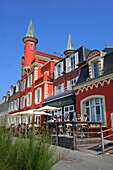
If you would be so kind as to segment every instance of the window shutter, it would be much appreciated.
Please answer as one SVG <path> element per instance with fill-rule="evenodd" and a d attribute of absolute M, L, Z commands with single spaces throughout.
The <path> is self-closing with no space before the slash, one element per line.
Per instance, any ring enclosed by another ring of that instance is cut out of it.
<path fill-rule="evenodd" d="M 63 75 L 64 67 L 64 61 L 62 61 L 61 64 L 61 77 Z"/>
<path fill-rule="evenodd" d="M 31 107 L 32 103 L 32 93 L 30 93 L 30 101 L 29 102 Z"/>
<path fill-rule="evenodd" d="M 39 104 L 42 100 L 42 89 L 41 88 L 37 88 L 35 91 L 35 104 Z M 32 95 L 31 97 L 31 105 L 32 103 Z"/>
<path fill-rule="evenodd" d="M 35 90 L 35 104 L 37 104 L 37 90 Z"/>
<path fill-rule="evenodd" d="M 58 73 L 57 66 L 55 66 L 54 69 L 54 78 L 55 80 L 58 76 Z"/>
<path fill-rule="evenodd" d="M 40 87 L 39 91 L 40 91 L 39 95 L 40 93 L 39 98 L 40 96 L 39 103 L 42 101 L 42 89 Z"/>
<path fill-rule="evenodd" d="M 70 71 L 71 71 L 71 67 L 70 58 L 66 58 L 66 73 Z"/>
<path fill-rule="evenodd" d="M 23 86 L 24 90 L 22 91 L 25 91 L 26 87 L 26 79 L 24 79 Z"/>
<path fill-rule="evenodd" d="M 26 105 L 29 106 L 29 92 L 26 97 L 27 100 Z"/>
<path fill-rule="evenodd" d="M 77 65 L 79 62 L 78 56 L 78 52 L 77 52 L 73 55 L 75 55 L 75 68 L 79 67 Z"/>

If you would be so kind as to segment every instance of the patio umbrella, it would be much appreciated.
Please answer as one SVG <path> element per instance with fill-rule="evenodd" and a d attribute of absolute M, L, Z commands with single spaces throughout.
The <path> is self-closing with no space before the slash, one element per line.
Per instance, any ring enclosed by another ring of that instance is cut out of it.
<path fill-rule="evenodd" d="M 60 108 L 51 106 L 46 105 L 46 106 L 43 107 L 35 110 L 39 111 L 43 111 L 47 112 L 51 111 L 60 110 Z"/>
<path fill-rule="evenodd" d="M 34 115 L 43 115 L 52 116 L 52 114 L 51 113 L 47 113 L 43 111 L 34 110 L 33 113 L 34 111 Z"/>
<path fill-rule="evenodd" d="M 36 115 L 43 115 L 52 116 L 52 114 L 44 112 L 45 111 L 38 111 L 34 109 L 35 110 L 29 110 L 15 113 L 10 115 L 10 116 L 15 117 L 24 117 Z"/>

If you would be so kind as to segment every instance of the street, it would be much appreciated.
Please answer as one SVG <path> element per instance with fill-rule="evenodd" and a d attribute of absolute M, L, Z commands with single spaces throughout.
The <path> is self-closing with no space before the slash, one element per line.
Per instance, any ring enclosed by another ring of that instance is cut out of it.
<path fill-rule="evenodd" d="M 62 159 L 53 167 L 53 170 L 113 170 L 113 154 L 109 155 L 108 154 L 106 155 L 107 154 L 101 155 L 97 155 L 93 153 L 83 152 L 79 151 L 75 151 L 60 147 L 57 147 L 56 152 L 56 154 L 61 153 L 59 154 L 64 155 Z"/>

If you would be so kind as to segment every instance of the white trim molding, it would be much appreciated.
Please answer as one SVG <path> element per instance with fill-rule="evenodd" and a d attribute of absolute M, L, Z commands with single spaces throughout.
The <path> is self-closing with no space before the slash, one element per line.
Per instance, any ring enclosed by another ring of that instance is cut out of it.
<path fill-rule="evenodd" d="M 73 89 L 78 91 L 74 93 L 77 95 L 81 92 L 83 93 L 85 89 L 87 92 L 90 88 L 92 90 L 94 88 L 98 88 L 99 85 L 103 87 L 105 84 L 105 82 L 108 86 L 111 82 L 112 80 L 113 82 L 113 73 L 105 76 L 103 76 L 95 79 L 89 80 L 91 81 L 84 82 L 84 83 L 74 87 L 75 88 Z"/>
<path fill-rule="evenodd" d="M 85 112 L 86 114 L 85 106 L 85 102 L 90 100 L 93 99 L 99 98 L 100 99 L 101 98 L 103 102 L 103 110 L 104 120 L 105 122 L 103 126 L 106 126 L 107 125 L 106 116 L 106 109 L 105 100 L 105 96 L 104 95 L 100 95 L 96 94 L 97 95 L 93 95 L 86 97 L 80 101 L 80 108 L 82 119 L 83 121 L 83 116 Z"/>

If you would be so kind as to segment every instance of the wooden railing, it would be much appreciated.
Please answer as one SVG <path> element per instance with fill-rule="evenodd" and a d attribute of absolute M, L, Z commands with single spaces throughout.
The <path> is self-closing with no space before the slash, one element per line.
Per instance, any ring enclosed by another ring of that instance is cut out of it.
<path fill-rule="evenodd" d="M 55 138 L 55 144 L 58 145 L 59 145 L 59 138 L 64 137 L 62 136 L 68 137 L 67 140 L 70 136 L 71 139 L 73 144 L 72 143 L 73 147 L 72 145 L 73 150 L 76 150 L 77 148 L 77 138 L 81 136 L 82 139 L 84 133 L 85 136 L 87 133 L 88 138 L 92 139 L 91 138 L 91 137 L 100 138 L 101 149 L 102 155 L 104 152 L 104 144 L 103 135 L 102 126 L 102 122 L 98 122 L 84 121 L 69 121 L 67 122 L 49 122 L 44 124 L 45 128 L 47 125 L 47 127 L 51 133 L 51 136 Z M 82 127 L 85 127 L 87 125 L 88 130 L 86 131 L 82 131 Z M 81 131 L 77 130 L 78 125 L 79 126 L 81 127 Z M 69 127 L 66 126 L 69 125 L 70 125 L 70 130 L 69 132 Z M 61 127 L 63 129 L 62 132 L 60 131 Z M 65 141 L 66 143 L 66 140 Z"/>

